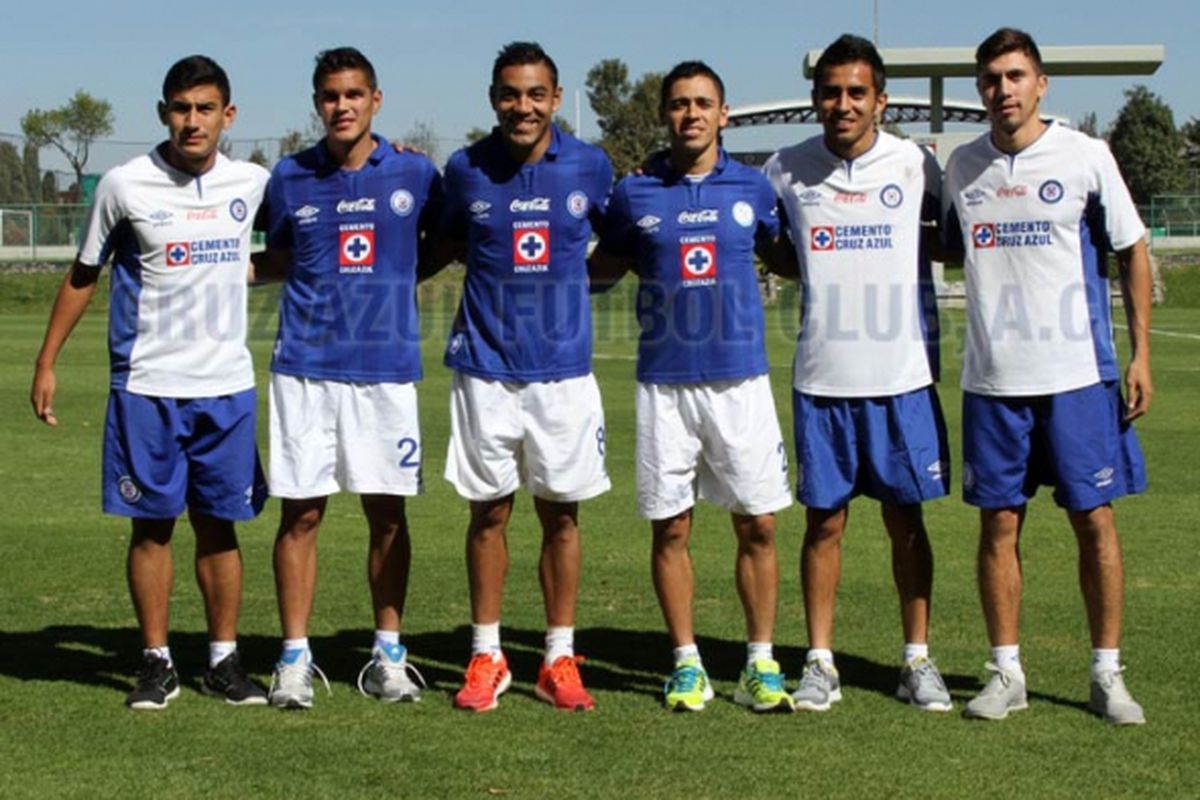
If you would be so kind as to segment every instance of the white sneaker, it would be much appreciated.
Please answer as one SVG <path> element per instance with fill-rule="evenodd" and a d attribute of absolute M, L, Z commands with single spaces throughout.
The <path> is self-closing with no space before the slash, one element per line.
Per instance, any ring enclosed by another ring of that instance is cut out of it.
<path fill-rule="evenodd" d="M 952 700 L 943 679 L 934 662 L 926 657 L 919 657 L 909 662 L 902 667 L 899 685 L 896 694 L 897 698 L 908 702 L 915 707 L 922 710 L 944 712 L 952 710 Z"/>
<path fill-rule="evenodd" d="M 967 703 L 963 713 L 964 717 L 991 720 L 1001 720 L 1006 718 L 1010 712 L 1028 708 L 1025 683 L 1022 676 L 1002 668 L 989 661 L 985 668 L 994 674 L 979 694 Z"/>
<path fill-rule="evenodd" d="M 271 705 L 285 709 L 311 709 L 313 702 L 313 679 L 314 673 L 318 675 L 325 685 L 327 692 L 332 693 L 326 676 L 313 661 L 311 651 L 297 649 L 284 651 L 279 662 L 275 666 L 268 694 Z"/>
<path fill-rule="evenodd" d="M 373 647 L 371 660 L 360 671 L 357 682 L 360 692 L 365 696 L 373 696 L 385 702 L 419 702 L 421 689 L 427 685 L 423 677 L 415 667 L 407 661 L 407 649 L 398 643 L 394 648 Z"/>
<path fill-rule="evenodd" d="M 1121 674 L 1124 670 L 1123 666 L 1115 670 L 1104 671 L 1092 679 L 1089 704 L 1089 709 L 1101 716 L 1107 722 L 1117 725 L 1140 725 L 1146 722 L 1142 707 L 1132 697 L 1125 685 Z"/>
<path fill-rule="evenodd" d="M 834 666 L 819 659 L 813 659 L 806 662 L 797 690 L 792 694 L 796 710 L 827 711 L 833 703 L 841 700 L 840 679 L 838 672 Z"/>

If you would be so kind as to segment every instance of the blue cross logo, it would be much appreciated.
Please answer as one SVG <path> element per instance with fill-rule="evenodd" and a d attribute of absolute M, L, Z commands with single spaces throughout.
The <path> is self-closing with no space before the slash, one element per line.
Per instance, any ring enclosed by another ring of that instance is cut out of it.
<path fill-rule="evenodd" d="M 701 274 L 706 271 L 711 261 L 711 259 L 707 251 L 701 248 L 697 248 L 692 251 L 687 260 L 692 272 L 696 274 Z"/>
<path fill-rule="evenodd" d="M 169 253 L 170 257 L 173 262 L 180 262 L 183 260 L 187 253 L 183 247 L 176 245 Z"/>
<path fill-rule="evenodd" d="M 364 237 L 356 235 L 349 240 L 346 245 L 346 250 L 354 261 L 360 261 L 370 249 L 370 246 Z"/>
<path fill-rule="evenodd" d="M 520 241 L 519 248 L 524 254 L 528 260 L 534 260 L 541 254 L 545 246 L 541 237 L 534 233 L 528 233 Z"/>
<path fill-rule="evenodd" d="M 815 234 L 814 239 L 819 248 L 824 249 L 830 245 L 831 241 L 831 236 L 827 230 L 821 229 Z"/>
<path fill-rule="evenodd" d="M 993 239 L 992 229 L 987 226 L 979 226 L 975 233 L 975 240 L 977 245 L 983 247 L 989 246 Z"/>

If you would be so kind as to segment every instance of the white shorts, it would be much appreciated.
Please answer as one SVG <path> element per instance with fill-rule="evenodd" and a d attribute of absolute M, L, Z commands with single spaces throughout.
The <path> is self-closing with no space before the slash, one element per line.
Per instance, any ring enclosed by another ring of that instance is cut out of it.
<path fill-rule="evenodd" d="M 523 485 L 537 498 L 559 502 L 575 502 L 595 497 L 612 487 L 605 466 L 605 437 L 604 418 L 598 386 L 592 374 L 558 381 L 519 383 L 478 378 L 455 371 L 453 375 L 450 400 L 451 432 L 444 475 L 464 498 L 475 502 L 503 498 Z"/>
<path fill-rule="evenodd" d="M 788 474 L 787 449 L 783 441 L 768 376 L 764 375 L 746 379 L 686 384 L 638 383 L 636 397 L 636 470 L 638 511 L 650 520 L 668 519 L 694 506 L 698 496 L 741 516 L 767 514 L 787 507 L 792 503 Z"/>
<path fill-rule="evenodd" d="M 272 496 L 295 499 L 326 496 L 343 490 L 361 494 L 417 495 L 423 490 L 421 470 L 422 455 L 415 383 L 356 383 L 301 378 L 272 373 L 269 394 L 269 485 Z"/>

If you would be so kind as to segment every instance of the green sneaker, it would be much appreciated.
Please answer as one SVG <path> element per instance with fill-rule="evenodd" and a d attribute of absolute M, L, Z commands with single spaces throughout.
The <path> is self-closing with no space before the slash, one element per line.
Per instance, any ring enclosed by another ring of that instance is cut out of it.
<path fill-rule="evenodd" d="M 734 697 L 736 703 L 749 707 L 757 713 L 778 712 L 791 713 L 794 709 L 794 701 L 784 688 L 784 676 L 777 661 L 759 658 L 742 671 Z"/>
<path fill-rule="evenodd" d="M 678 665 L 664 685 L 665 705 L 670 710 L 680 712 L 703 710 L 707 701 L 713 699 L 714 693 L 706 672 L 697 659 L 687 659 Z"/>

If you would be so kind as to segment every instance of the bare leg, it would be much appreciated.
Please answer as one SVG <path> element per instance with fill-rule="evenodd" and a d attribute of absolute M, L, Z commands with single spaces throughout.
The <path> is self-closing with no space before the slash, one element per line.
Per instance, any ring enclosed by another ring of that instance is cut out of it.
<path fill-rule="evenodd" d="M 1003 509 L 981 509 L 981 532 L 977 561 L 977 574 L 981 601 L 990 643 L 993 647 L 1018 644 L 1019 640 L 1020 612 L 1023 578 L 1019 547 L 1019 540 L 1027 507 L 1023 506 Z"/>
<path fill-rule="evenodd" d="M 1104 505 L 1087 511 L 1069 512 L 1068 516 L 1076 534 L 1079 556 L 1079 578 L 1086 607 L 1093 648 L 1119 649 L 1122 623 L 1124 582 L 1122 554 L 1112 506 Z"/>
<path fill-rule="evenodd" d="M 652 522 L 652 535 L 651 572 L 656 593 L 672 645 L 676 647 L 695 642 L 693 619 L 694 578 L 688 545 L 693 511 L 689 509 L 673 517 Z"/>
<path fill-rule="evenodd" d="M 466 538 L 466 557 L 468 572 L 472 620 L 476 624 L 496 623 L 500 619 L 504 586 L 508 565 L 506 530 L 513 506 L 513 494 L 497 500 L 471 503 L 471 519 Z"/>
<path fill-rule="evenodd" d="M 906 643 L 921 644 L 927 642 L 934 563 L 920 504 L 900 505 L 884 503 L 881 507 L 882 518 L 891 541 L 893 579 L 899 595 L 902 626 Z"/>
<path fill-rule="evenodd" d="M 539 573 L 544 599 L 547 627 L 573 626 L 580 579 L 582 562 L 577 503 L 561 503 L 535 498 L 535 505 L 543 533 Z"/>
<path fill-rule="evenodd" d="M 809 644 L 811 648 L 832 649 L 836 597 L 841 571 L 841 538 L 848 519 L 848 506 L 836 510 L 807 508 L 807 526 L 801 557 L 801 570 Z"/>
<path fill-rule="evenodd" d="M 778 578 L 778 564 L 775 543 L 775 514 L 749 515 L 732 514 L 732 523 L 738 542 L 735 571 L 737 587 L 745 615 L 747 640 L 751 642 L 772 642 L 777 606 Z"/>
<path fill-rule="evenodd" d="M 173 577 L 172 551 L 170 543 L 175 519 L 143 519 L 133 518 L 132 523 L 132 534 L 127 556 L 127 581 L 145 648 L 166 647 L 168 641 L 169 603 Z"/>
<path fill-rule="evenodd" d="M 411 561 L 411 542 L 405 514 L 405 498 L 393 495 L 364 495 L 360 498 L 364 513 L 367 518 L 370 534 L 367 568 L 374 612 L 374 622 L 377 630 L 399 631 L 404 611 Z"/>
<path fill-rule="evenodd" d="M 326 506 L 326 496 L 306 499 L 283 499 L 281 519 L 274 547 L 274 564 L 276 588 L 283 635 L 285 639 L 306 638 L 313 605 L 317 575 L 317 537 Z"/>
<path fill-rule="evenodd" d="M 189 518 L 196 536 L 195 573 L 205 605 L 209 641 L 232 641 L 236 640 L 243 585 L 243 564 L 233 522 L 214 518 L 197 512 L 189 512 Z"/>

